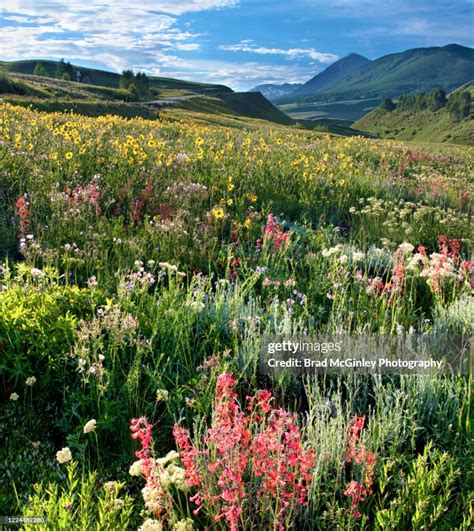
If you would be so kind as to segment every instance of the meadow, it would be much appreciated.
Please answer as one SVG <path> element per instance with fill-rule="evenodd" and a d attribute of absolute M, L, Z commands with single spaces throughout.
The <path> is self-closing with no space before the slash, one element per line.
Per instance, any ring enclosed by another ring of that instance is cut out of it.
<path fill-rule="evenodd" d="M 193 114 L 165 115 L 159 120 L 44 112 L 5 103 L 0 106 L 0 365 L 2 377 L 0 396 L 0 514 L 47 518 L 46 529 L 243 529 L 472 529 L 472 380 L 471 376 L 348 374 L 300 377 L 290 371 L 271 377 L 258 370 L 262 341 L 267 334 L 399 334 L 404 332 L 470 334 L 474 329 L 474 278 L 472 212 L 474 149 L 464 146 L 424 144 L 329 135 L 275 124 L 233 128 L 193 119 Z"/>

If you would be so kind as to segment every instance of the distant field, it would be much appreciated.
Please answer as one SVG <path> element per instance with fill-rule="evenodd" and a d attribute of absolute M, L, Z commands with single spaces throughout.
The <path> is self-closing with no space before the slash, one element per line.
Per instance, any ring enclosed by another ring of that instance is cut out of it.
<path fill-rule="evenodd" d="M 318 120 L 323 118 L 330 119 L 334 119 L 354 122 L 362 117 L 376 107 L 380 103 L 381 99 L 367 99 L 365 100 L 350 100 L 337 102 L 327 103 L 316 102 L 312 103 L 293 103 L 280 105 L 279 108 L 295 119 Z"/>

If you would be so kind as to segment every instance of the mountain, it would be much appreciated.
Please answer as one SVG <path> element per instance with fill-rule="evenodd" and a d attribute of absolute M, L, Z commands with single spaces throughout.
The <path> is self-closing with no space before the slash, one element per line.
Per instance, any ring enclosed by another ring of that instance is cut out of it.
<path fill-rule="evenodd" d="M 357 129 L 372 133 L 382 138 L 387 138 L 403 140 L 411 140 L 437 142 L 445 142 L 474 145 L 474 103 L 471 104 L 470 115 L 455 121 L 450 115 L 446 106 L 434 111 L 428 109 L 408 111 L 396 108 L 390 111 L 385 110 L 380 107 L 367 114 L 351 126 Z M 474 102 L 474 81 L 470 81 L 455 90 L 452 93 L 470 92 L 471 101 Z"/>
<path fill-rule="evenodd" d="M 420 92 L 425 92 L 437 87 L 448 92 L 474 78 L 474 49 L 454 44 L 441 47 L 418 48 L 384 56 L 365 65 L 314 94 L 305 101 L 330 101 L 393 97 Z"/>
<path fill-rule="evenodd" d="M 337 81 L 347 76 L 367 64 L 372 63 L 369 59 L 355 53 L 352 53 L 332 64 L 322 72 L 316 75 L 303 85 L 295 90 L 292 94 L 292 96 L 301 96 L 316 93 L 332 85 Z"/>
<path fill-rule="evenodd" d="M 265 84 L 259 85 L 249 90 L 248 92 L 261 92 L 265 97 L 271 101 L 279 97 L 292 93 L 297 89 L 303 85 L 299 83 L 286 83 L 284 84 Z"/>

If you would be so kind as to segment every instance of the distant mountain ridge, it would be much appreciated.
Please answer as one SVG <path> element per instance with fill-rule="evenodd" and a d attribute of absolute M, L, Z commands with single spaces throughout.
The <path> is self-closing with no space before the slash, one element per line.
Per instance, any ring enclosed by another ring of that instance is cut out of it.
<path fill-rule="evenodd" d="M 474 78 L 474 49 L 459 45 L 451 44 L 443 47 L 417 48 L 398 53 L 387 55 L 354 69 L 351 73 L 324 87 L 309 94 L 302 94 L 297 91 L 293 95 L 295 99 L 301 96 L 306 96 L 303 101 L 333 101 L 375 98 L 397 97 L 401 95 L 419 92 L 426 92 L 434 88 L 440 88 L 448 92 Z M 328 69 L 314 78 L 323 75 L 335 65 L 331 65 Z"/>
<path fill-rule="evenodd" d="M 351 53 L 332 64 L 322 72 L 316 75 L 307 82 L 293 92 L 292 95 L 299 96 L 316 93 L 332 85 L 339 80 L 346 77 L 363 66 L 372 62 L 365 57 L 355 53 Z"/>
<path fill-rule="evenodd" d="M 300 83 L 285 83 L 283 84 L 262 84 L 255 87 L 249 90 L 248 92 L 261 92 L 267 99 L 272 100 L 285 95 L 293 93 L 297 89 L 303 85 Z"/>

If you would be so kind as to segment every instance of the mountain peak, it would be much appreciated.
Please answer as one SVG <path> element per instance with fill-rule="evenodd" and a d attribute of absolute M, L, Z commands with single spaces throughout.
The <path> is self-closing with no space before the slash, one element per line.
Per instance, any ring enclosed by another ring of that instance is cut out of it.
<path fill-rule="evenodd" d="M 369 59 L 361 55 L 354 52 L 352 52 L 345 56 L 346 60 L 348 58 L 358 58 L 363 59 L 367 61 L 369 61 Z"/>
<path fill-rule="evenodd" d="M 316 75 L 301 87 L 292 93 L 292 95 L 298 96 L 302 95 L 313 94 L 331 85 L 340 79 L 348 75 L 354 71 L 371 62 L 370 60 L 356 53 L 351 53 L 346 56 L 333 63 L 322 72 Z"/>

